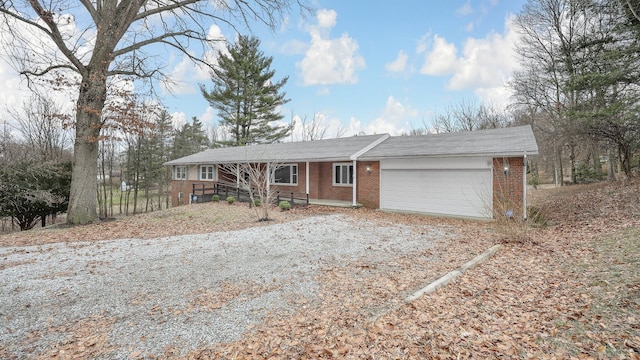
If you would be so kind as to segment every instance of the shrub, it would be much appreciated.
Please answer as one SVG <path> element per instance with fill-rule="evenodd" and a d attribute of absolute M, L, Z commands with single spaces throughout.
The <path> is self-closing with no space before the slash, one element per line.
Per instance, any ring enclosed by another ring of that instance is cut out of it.
<path fill-rule="evenodd" d="M 230 205 L 234 203 L 236 199 L 234 199 L 236 198 L 232 196 L 228 196 L 226 199 L 226 200 Z"/>
<path fill-rule="evenodd" d="M 279 208 L 283 211 L 290 210 L 291 206 L 291 205 L 288 201 L 284 200 L 279 202 Z"/>
<path fill-rule="evenodd" d="M 218 194 L 214 194 L 216 195 L 213 195 L 212 200 L 213 202 L 217 202 L 221 199 L 220 198 Z"/>
<path fill-rule="evenodd" d="M 606 174 L 605 174 L 600 171 L 596 169 L 591 168 L 588 164 L 582 163 L 577 166 L 575 175 L 576 183 L 590 183 L 600 181 L 606 178 Z"/>
<path fill-rule="evenodd" d="M 261 203 L 260 199 L 254 199 L 253 203 L 254 205 L 254 206 L 258 207 L 262 204 Z"/>

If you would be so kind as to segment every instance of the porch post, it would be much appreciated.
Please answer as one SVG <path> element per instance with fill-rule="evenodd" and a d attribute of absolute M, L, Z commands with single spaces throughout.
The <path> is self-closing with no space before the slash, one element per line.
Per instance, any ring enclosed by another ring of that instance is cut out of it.
<path fill-rule="evenodd" d="M 270 162 L 267 162 L 265 172 L 266 170 L 266 187 L 267 195 L 269 198 L 270 194 Z"/>
<path fill-rule="evenodd" d="M 307 161 L 305 167 L 305 178 L 306 182 L 305 187 L 306 185 L 306 192 L 308 198 L 310 185 L 309 178 L 309 172 L 310 174 L 309 167 L 309 161 Z"/>
<path fill-rule="evenodd" d="M 357 207 L 357 161 L 353 159 L 353 173 L 352 200 L 352 205 L 353 207 Z"/>
<path fill-rule="evenodd" d="M 527 220 L 528 216 L 527 211 L 527 155 L 525 150 L 523 158 L 523 212 L 524 220 Z"/>
<path fill-rule="evenodd" d="M 236 187 L 239 188 L 240 186 L 240 179 L 239 181 L 240 173 L 240 166 L 238 162 L 236 165 Z"/>

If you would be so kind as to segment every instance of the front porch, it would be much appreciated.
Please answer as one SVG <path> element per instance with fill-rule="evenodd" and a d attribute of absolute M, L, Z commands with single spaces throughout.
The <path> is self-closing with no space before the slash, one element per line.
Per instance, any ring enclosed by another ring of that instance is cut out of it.
<path fill-rule="evenodd" d="M 346 201 L 326 199 L 309 199 L 309 204 L 311 205 L 328 206 L 332 207 L 351 208 L 353 207 L 358 208 L 363 206 L 362 204 L 358 203 L 354 206 L 352 202 L 350 201 Z"/>

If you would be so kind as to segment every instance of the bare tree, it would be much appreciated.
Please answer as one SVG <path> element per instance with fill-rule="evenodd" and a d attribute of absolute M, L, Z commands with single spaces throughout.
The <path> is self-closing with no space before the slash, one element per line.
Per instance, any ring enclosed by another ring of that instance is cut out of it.
<path fill-rule="evenodd" d="M 271 184 L 275 176 L 275 172 L 283 164 L 276 162 L 268 161 L 264 163 L 251 163 L 251 162 L 223 164 L 221 169 L 237 180 L 241 186 L 246 189 L 249 193 L 250 200 L 259 221 L 265 221 L 270 220 L 269 214 L 275 197 L 275 192 L 272 191 Z"/>
<path fill-rule="evenodd" d="M 35 93 L 20 109 L 9 109 L 8 112 L 16 121 L 17 127 L 28 147 L 36 153 L 30 156 L 39 161 L 60 161 L 70 151 L 72 133 L 69 125 L 70 119 L 70 115 L 63 112 L 60 106 L 56 104 L 53 100 L 40 94 Z"/>
<path fill-rule="evenodd" d="M 508 126 L 511 122 L 510 116 L 504 111 L 491 104 L 479 104 L 474 101 L 464 100 L 454 105 L 449 105 L 446 109 L 444 114 L 438 114 L 432 119 L 430 127 L 436 133 L 446 133 L 464 131 L 470 131 L 493 128 L 499 128 Z"/>
<path fill-rule="evenodd" d="M 97 206 L 95 192 L 97 181 L 98 140 L 103 123 L 101 114 L 107 97 L 107 87 L 111 79 L 120 76 L 142 79 L 151 88 L 159 81 L 169 81 L 163 70 L 164 58 L 153 53 L 154 47 L 163 46 L 180 51 L 195 62 L 207 66 L 206 51 L 215 39 L 209 38 L 207 24 L 224 23 L 233 27 L 236 23 L 248 24 L 255 19 L 275 29 L 284 12 L 289 10 L 292 0 L 255 0 L 250 3 L 242 0 L 217 1 L 193 0 L 171 0 L 71 1 L 18 0 L 0 2 L 0 33 L 10 60 L 18 72 L 27 78 L 30 84 L 35 78 L 47 77 L 55 84 L 69 81 L 78 88 L 72 181 L 68 215 L 68 223 L 88 223 L 97 219 Z M 199 44 L 203 47 L 200 56 L 192 47 Z"/>
<path fill-rule="evenodd" d="M 318 113 L 314 113 L 313 118 L 309 121 L 306 115 L 302 116 L 292 116 L 292 126 L 294 127 L 294 131 L 292 131 L 292 136 L 297 132 L 300 137 L 299 141 L 312 141 L 325 139 L 330 129 L 330 125 L 322 115 Z M 342 136 L 346 133 L 346 128 L 339 126 L 336 130 L 335 137 L 338 138 Z"/>

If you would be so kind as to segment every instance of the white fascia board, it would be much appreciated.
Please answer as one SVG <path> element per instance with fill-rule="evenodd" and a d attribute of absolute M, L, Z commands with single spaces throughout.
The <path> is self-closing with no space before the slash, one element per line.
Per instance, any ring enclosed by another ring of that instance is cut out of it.
<path fill-rule="evenodd" d="M 350 160 L 354 160 L 352 161 L 358 160 L 358 158 L 376 146 L 383 142 L 391 136 L 388 134 L 384 134 L 379 138 L 375 140 L 375 141 L 368 145 L 364 148 L 352 155 L 351 154 Z"/>

